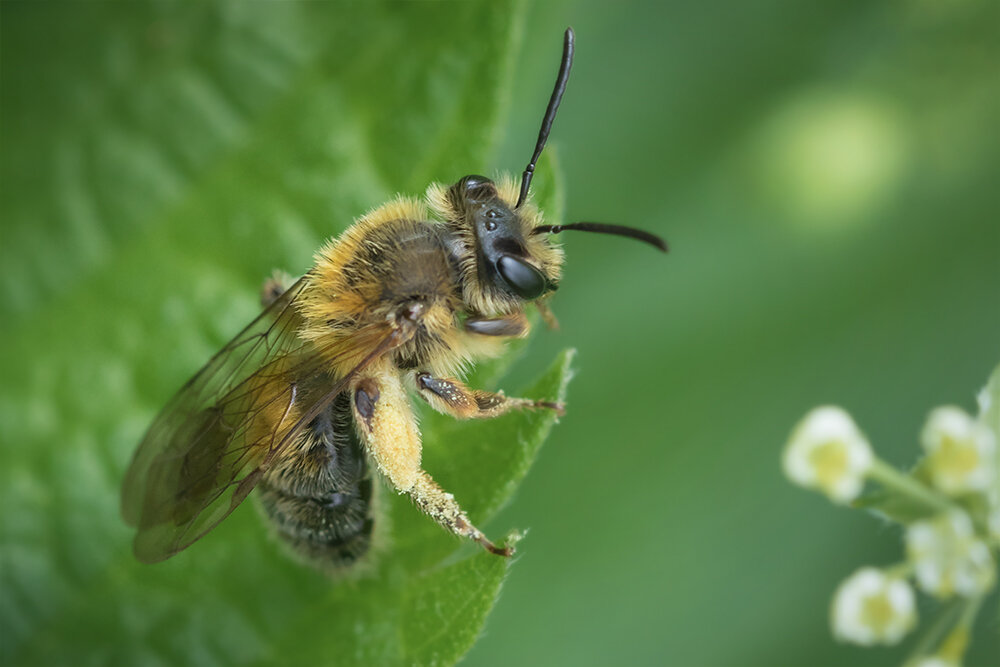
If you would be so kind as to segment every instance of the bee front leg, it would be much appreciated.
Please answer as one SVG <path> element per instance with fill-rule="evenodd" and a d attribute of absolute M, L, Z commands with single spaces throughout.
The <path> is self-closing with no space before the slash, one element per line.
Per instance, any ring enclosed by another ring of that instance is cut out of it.
<path fill-rule="evenodd" d="M 507 337 L 523 337 L 530 331 L 530 324 L 523 313 L 518 312 L 499 318 L 468 318 L 464 323 L 464 327 L 467 332 L 486 336 Z"/>
<path fill-rule="evenodd" d="M 561 416 L 565 414 L 565 406 L 561 403 L 522 398 L 508 397 L 501 392 L 497 393 L 470 389 L 458 380 L 453 378 L 437 378 L 426 372 L 420 372 L 415 377 L 418 393 L 437 411 L 459 419 L 496 417 L 515 409 L 551 409 Z"/>
<path fill-rule="evenodd" d="M 421 441 L 407 396 L 397 371 L 392 368 L 385 368 L 380 371 L 370 372 L 352 383 L 352 405 L 357 429 L 378 469 L 399 492 L 408 494 L 421 511 L 454 534 L 474 540 L 491 552 L 499 555 L 510 556 L 513 552 L 512 547 L 498 547 L 473 525 L 451 494 L 446 492 L 420 467 L 421 455 Z"/>

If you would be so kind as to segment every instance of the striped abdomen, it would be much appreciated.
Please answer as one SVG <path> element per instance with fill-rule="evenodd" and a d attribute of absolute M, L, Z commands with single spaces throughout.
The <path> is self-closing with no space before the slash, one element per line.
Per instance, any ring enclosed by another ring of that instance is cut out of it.
<path fill-rule="evenodd" d="M 296 447 L 296 453 L 285 458 L 265 475 L 258 487 L 259 498 L 264 512 L 272 522 L 278 534 L 300 554 L 320 568 L 333 569 L 351 564 L 364 554 L 370 546 L 373 524 L 371 513 L 373 482 L 353 425 L 349 396 L 344 392 L 310 424 Z"/>

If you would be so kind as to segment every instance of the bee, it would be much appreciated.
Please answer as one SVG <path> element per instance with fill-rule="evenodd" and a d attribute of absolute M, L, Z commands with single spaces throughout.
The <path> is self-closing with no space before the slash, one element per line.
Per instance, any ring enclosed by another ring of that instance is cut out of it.
<path fill-rule="evenodd" d="M 467 175 L 450 186 L 430 184 L 423 201 L 402 196 L 367 213 L 317 252 L 314 266 L 298 281 L 269 280 L 263 292 L 264 311 L 187 382 L 156 417 L 134 455 L 122 486 L 122 514 L 136 529 L 134 553 L 141 562 L 158 562 L 179 553 L 213 529 L 256 488 L 261 506 L 279 536 L 308 561 L 326 570 L 346 566 L 360 559 L 372 545 L 375 488 L 373 471 L 443 528 L 500 556 L 511 556 L 512 546 L 495 544 L 473 525 L 453 495 L 441 488 L 421 466 L 421 442 L 409 396 L 413 392 L 434 409 L 458 419 L 488 419 L 516 410 L 565 410 L 560 403 L 519 398 L 468 387 L 456 376 L 471 363 L 501 354 L 506 340 L 528 335 L 527 304 L 536 304 L 547 321 L 554 321 L 543 301 L 560 285 L 563 251 L 549 237 L 567 229 L 632 237 L 666 251 L 665 241 L 640 229 L 597 223 L 547 225 L 528 192 L 568 80 L 574 52 L 574 32 L 567 28 L 560 68 L 533 154 L 520 180 Z"/>

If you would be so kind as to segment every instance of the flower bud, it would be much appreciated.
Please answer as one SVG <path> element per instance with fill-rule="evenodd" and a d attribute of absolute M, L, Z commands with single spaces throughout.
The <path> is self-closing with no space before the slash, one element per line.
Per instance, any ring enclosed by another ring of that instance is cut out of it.
<path fill-rule="evenodd" d="M 835 502 L 847 504 L 858 496 L 863 486 L 864 478 L 874 459 L 871 447 L 847 412 L 838 407 L 827 406 L 814 409 L 796 426 L 784 450 L 783 461 L 784 472 L 790 480 L 802 486 L 820 490 Z"/>
<path fill-rule="evenodd" d="M 834 597 L 831 612 L 831 623 L 834 636 L 840 640 L 862 645 L 887 644 L 897 644 L 916 624 L 915 594 L 909 584 L 903 578 L 893 577 L 878 569 L 864 566 L 839 585 Z"/>
<path fill-rule="evenodd" d="M 921 443 L 927 455 L 927 468 L 934 486 L 946 493 L 952 495 L 983 491 L 989 488 L 996 475 L 996 440 L 990 429 L 957 407 L 940 407 L 931 412 L 921 435 Z"/>

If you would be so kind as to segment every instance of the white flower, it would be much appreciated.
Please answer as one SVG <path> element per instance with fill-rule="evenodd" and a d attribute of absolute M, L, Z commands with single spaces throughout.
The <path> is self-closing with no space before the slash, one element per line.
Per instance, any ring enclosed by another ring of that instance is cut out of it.
<path fill-rule="evenodd" d="M 860 494 L 866 473 L 872 464 L 874 458 L 870 445 L 846 411 L 838 407 L 826 406 L 814 409 L 796 426 L 784 450 L 783 461 L 784 472 L 789 479 L 803 487 L 820 489 L 835 502 L 848 503 Z"/>
<path fill-rule="evenodd" d="M 934 486 L 951 495 L 985 490 L 990 486 L 996 476 L 996 441 L 990 429 L 982 423 L 975 420 L 961 409 L 951 406 L 938 408 L 931 412 L 921 435 L 921 443 L 927 455 L 928 467 Z"/>
<path fill-rule="evenodd" d="M 923 590 L 940 597 L 948 597 L 956 593 L 963 596 L 971 596 L 986 592 L 993 586 L 996 574 L 994 561 L 987 544 L 976 536 L 969 516 L 963 511 L 953 511 L 928 520 L 914 522 L 906 530 L 906 544 L 908 557 L 914 566 L 917 581 Z"/>
<path fill-rule="evenodd" d="M 839 585 L 834 597 L 831 612 L 831 622 L 833 635 L 840 640 L 868 646 L 876 644 L 895 644 L 916 625 L 915 595 L 909 584 L 901 578 L 890 576 L 878 569 L 864 566 Z"/>

